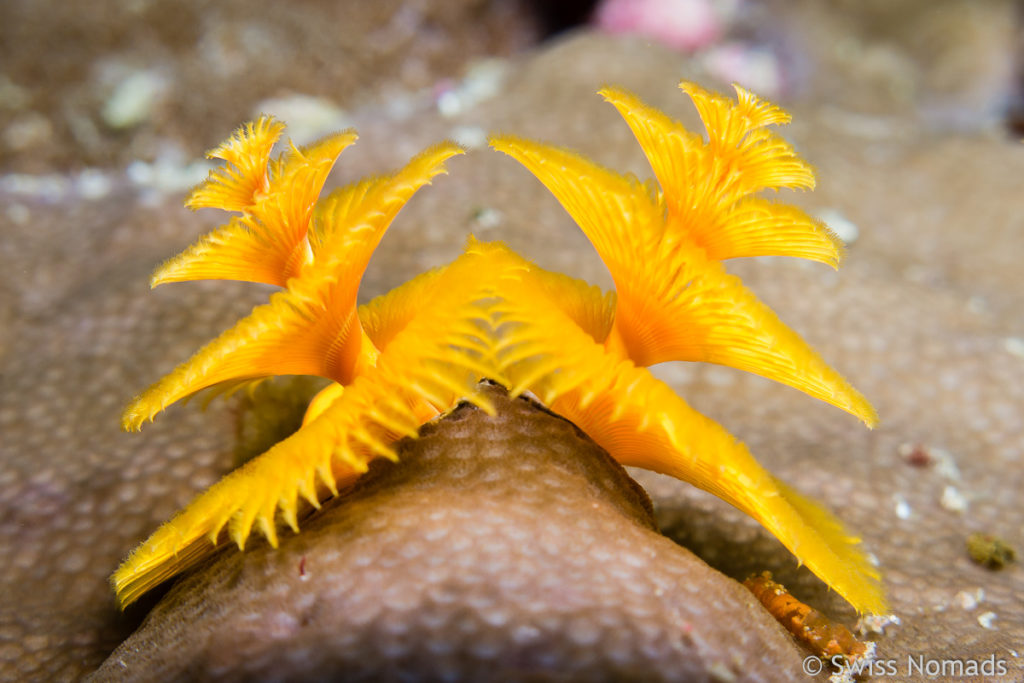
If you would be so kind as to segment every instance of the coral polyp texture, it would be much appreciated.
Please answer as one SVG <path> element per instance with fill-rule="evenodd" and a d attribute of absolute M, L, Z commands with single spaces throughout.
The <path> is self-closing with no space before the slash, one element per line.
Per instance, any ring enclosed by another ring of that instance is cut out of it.
<path fill-rule="evenodd" d="M 123 427 L 135 430 L 170 404 L 205 389 L 224 392 L 275 375 L 317 375 L 333 381 L 310 403 L 302 428 L 209 488 L 135 550 L 112 577 L 122 606 L 230 542 L 242 549 L 255 528 L 275 547 L 285 526 L 297 533 L 301 515 L 350 486 L 376 457 L 395 458 L 394 443 L 464 400 L 491 411 L 481 380 L 500 382 L 513 396 L 529 391 L 554 412 L 572 421 L 619 462 L 668 474 L 711 492 L 758 520 L 800 560 L 861 612 L 884 613 L 885 601 L 878 575 L 853 537 L 828 511 L 774 479 L 726 429 L 696 411 L 645 367 L 665 361 L 705 361 L 739 368 L 782 382 L 841 408 L 873 426 L 878 419 L 869 403 L 721 264 L 724 259 L 764 255 L 794 256 L 839 266 L 842 244 L 820 223 L 796 207 L 759 197 L 761 190 L 814 187 L 812 170 L 768 127 L 789 121 L 786 112 L 738 87 L 735 101 L 683 82 L 706 127 L 707 140 L 624 91 L 608 87 L 600 93 L 620 111 L 647 155 L 658 181 L 645 182 L 603 168 L 571 151 L 515 137 L 493 136 L 490 145 L 519 161 L 551 191 L 586 234 L 613 276 L 614 293 L 539 267 L 502 245 L 469 239 L 462 255 L 359 307 L 356 292 L 371 255 L 402 206 L 463 150 L 448 142 L 432 146 L 390 175 L 369 178 L 319 197 L 336 156 L 357 137 L 348 131 L 270 159 L 283 126 L 267 116 L 247 125 L 210 154 L 226 163 L 193 192 L 186 204 L 235 211 L 240 214 L 158 269 L 152 284 L 193 279 L 238 279 L 276 284 L 283 289 L 134 400 L 124 413 Z"/>

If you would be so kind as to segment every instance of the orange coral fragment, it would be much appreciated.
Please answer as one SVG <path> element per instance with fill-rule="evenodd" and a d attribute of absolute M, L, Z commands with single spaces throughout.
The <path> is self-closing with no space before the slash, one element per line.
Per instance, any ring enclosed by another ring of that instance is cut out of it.
<path fill-rule="evenodd" d="M 832 622 L 823 614 L 797 599 L 783 586 L 773 580 L 770 572 L 765 571 L 760 575 L 750 577 L 744 581 L 744 585 L 753 593 L 775 619 L 781 623 L 790 633 L 820 657 L 831 659 L 839 655 L 850 661 L 863 657 L 867 651 L 867 646 L 856 638 L 844 625 Z"/>

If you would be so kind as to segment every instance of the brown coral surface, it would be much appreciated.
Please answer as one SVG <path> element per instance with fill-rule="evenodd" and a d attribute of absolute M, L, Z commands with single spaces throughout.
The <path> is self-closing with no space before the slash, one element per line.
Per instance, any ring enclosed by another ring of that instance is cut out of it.
<path fill-rule="evenodd" d="M 801 653 L 744 588 L 708 568 L 703 562 L 656 532 L 647 496 L 615 461 L 569 423 L 522 399 L 509 401 L 502 390 L 491 389 L 498 413 L 493 418 L 467 404 L 421 430 L 421 438 L 399 447 L 400 465 L 378 461 L 350 494 L 327 507 L 276 551 L 261 542 L 245 553 L 224 553 L 176 585 L 137 632 L 115 651 L 96 675 L 96 680 L 187 680 L 198 676 L 230 679 L 441 680 L 519 680 L 554 675 L 576 680 L 711 680 L 712 676 L 755 681 L 788 681 L 799 672 Z"/>

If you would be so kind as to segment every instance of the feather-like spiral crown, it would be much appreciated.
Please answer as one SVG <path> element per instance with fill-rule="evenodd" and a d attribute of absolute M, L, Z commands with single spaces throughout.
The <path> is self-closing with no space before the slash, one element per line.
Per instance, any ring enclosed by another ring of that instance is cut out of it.
<path fill-rule="evenodd" d="M 267 116 L 246 125 L 209 155 L 225 161 L 187 200 L 188 207 L 218 207 L 239 214 L 157 269 L 152 284 L 195 279 L 234 279 L 276 284 L 283 289 L 135 399 L 123 414 L 123 426 L 132 431 L 174 402 L 205 389 L 224 390 L 275 375 L 318 375 L 334 382 L 311 403 L 303 428 L 212 486 L 135 550 L 112 577 L 122 606 L 231 541 L 242 548 L 255 526 L 275 547 L 282 524 L 297 532 L 300 501 L 316 507 L 364 472 L 373 457 L 395 458 L 392 444 L 465 398 L 490 411 L 476 384 L 482 377 L 501 382 L 513 395 L 529 390 L 554 411 L 574 422 L 621 463 L 672 475 L 713 493 L 757 519 L 804 563 L 859 610 L 881 613 L 886 608 L 877 573 L 835 517 L 775 479 L 721 426 L 697 412 L 645 368 L 663 361 L 708 361 L 747 370 L 795 387 L 875 425 L 876 415 L 868 402 L 721 265 L 724 259 L 763 255 L 796 256 L 838 267 L 842 245 L 822 224 L 797 208 L 757 196 L 764 189 L 814 187 L 811 168 L 769 126 L 788 122 L 787 113 L 738 87 L 736 101 L 683 82 L 705 125 L 707 140 L 622 90 L 607 88 L 600 93 L 621 112 L 648 157 L 657 181 L 644 182 L 600 167 L 572 151 L 509 136 L 492 136 L 490 145 L 519 161 L 551 191 L 583 230 L 613 275 L 614 293 L 538 267 L 500 244 L 469 241 L 462 255 L 357 308 L 357 289 L 371 255 L 400 208 L 462 150 L 449 142 L 432 146 L 391 175 L 369 178 L 319 197 L 327 175 L 339 154 L 357 138 L 351 130 L 270 158 L 284 125 Z"/>

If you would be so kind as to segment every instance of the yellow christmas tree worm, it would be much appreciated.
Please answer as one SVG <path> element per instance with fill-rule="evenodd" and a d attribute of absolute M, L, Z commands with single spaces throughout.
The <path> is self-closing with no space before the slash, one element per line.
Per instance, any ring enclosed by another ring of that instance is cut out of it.
<path fill-rule="evenodd" d="M 656 173 L 662 189 L 606 170 L 572 152 L 512 137 L 493 137 L 492 146 L 518 159 L 547 186 L 586 233 L 610 271 L 618 297 L 613 326 L 605 345 L 642 366 L 673 360 L 714 362 L 747 370 L 790 385 L 847 410 L 872 426 L 878 421 L 870 404 L 733 276 L 726 274 L 721 259 L 757 255 L 800 256 L 838 266 L 841 244 L 822 225 L 794 207 L 770 203 L 751 194 L 765 188 L 814 186 L 811 171 L 784 143 L 763 127 L 786 120 L 781 112 L 738 88 L 739 104 L 684 84 L 696 103 L 709 133 L 709 143 L 630 95 L 610 88 L 601 91 L 633 128 Z"/>
<path fill-rule="evenodd" d="M 798 209 L 755 196 L 761 189 L 813 187 L 812 171 L 768 126 L 788 121 L 786 113 L 738 88 L 736 102 L 684 83 L 707 128 L 707 141 L 621 90 L 601 91 L 621 112 L 647 154 L 658 182 L 644 182 L 606 170 L 569 151 L 514 137 L 492 137 L 492 146 L 519 160 L 549 188 L 588 236 L 612 274 L 616 291 L 607 293 L 584 282 L 543 270 L 498 243 L 469 241 L 463 254 L 357 309 L 356 292 L 370 256 L 397 212 L 459 149 L 447 143 L 431 147 L 392 175 L 364 180 L 317 200 L 330 165 L 355 136 L 347 132 L 270 160 L 270 150 L 282 127 L 267 117 L 245 127 L 211 154 L 227 163 L 193 193 L 188 205 L 226 208 L 242 214 L 160 268 L 153 283 L 194 278 L 255 279 L 285 288 L 136 399 L 125 412 L 124 426 L 133 430 L 171 403 L 205 388 L 227 388 L 277 374 L 312 374 L 334 380 L 311 404 L 301 429 L 208 490 L 133 552 L 112 579 L 122 606 L 232 540 L 241 549 L 255 526 L 274 546 L 282 525 L 297 531 L 300 499 L 314 507 L 359 476 L 373 457 L 394 457 L 392 443 L 464 398 L 490 409 L 475 387 L 482 377 L 501 382 L 515 395 L 528 390 L 580 427 L 619 461 L 679 477 L 715 494 L 757 519 L 802 561 L 860 611 L 883 612 L 886 604 L 876 574 L 853 539 L 829 513 L 776 480 L 723 428 L 691 408 L 645 366 L 671 360 L 714 362 L 748 370 L 800 389 L 874 424 L 877 419 L 870 404 L 722 266 L 722 259 L 770 254 L 803 257 L 838 266 L 842 247 L 825 227 Z"/>

